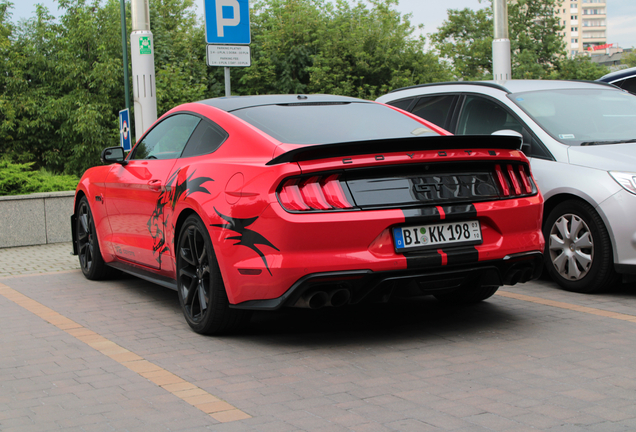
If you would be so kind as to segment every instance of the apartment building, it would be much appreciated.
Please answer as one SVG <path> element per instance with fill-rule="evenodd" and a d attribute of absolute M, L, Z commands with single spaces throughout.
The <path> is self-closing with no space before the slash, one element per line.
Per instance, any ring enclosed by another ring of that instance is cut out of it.
<path fill-rule="evenodd" d="M 607 16 L 606 7 L 608 0 L 564 0 L 557 8 L 557 14 L 562 24 L 565 28 L 562 32 L 563 38 L 566 43 L 567 52 L 572 57 L 584 52 L 589 53 L 601 53 L 603 49 L 608 48 L 606 31 L 607 27 Z"/>

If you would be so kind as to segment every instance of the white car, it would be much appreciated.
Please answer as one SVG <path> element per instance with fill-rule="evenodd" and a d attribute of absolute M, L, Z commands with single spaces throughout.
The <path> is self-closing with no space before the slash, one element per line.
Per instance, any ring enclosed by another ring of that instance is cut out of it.
<path fill-rule="evenodd" d="M 516 134 L 523 138 L 522 149 L 531 162 L 531 167 L 545 200 L 543 223 L 543 232 L 546 242 L 546 270 L 566 290 L 587 293 L 603 291 L 619 281 L 630 282 L 636 280 L 636 96 L 606 83 L 536 80 L 511 80 L 502 85 L 491 82 L 460 82 L 428 84 L 396 90 L 377 99 L 377 101 L 398 107 L 428 120 L 457 135 Z"/>

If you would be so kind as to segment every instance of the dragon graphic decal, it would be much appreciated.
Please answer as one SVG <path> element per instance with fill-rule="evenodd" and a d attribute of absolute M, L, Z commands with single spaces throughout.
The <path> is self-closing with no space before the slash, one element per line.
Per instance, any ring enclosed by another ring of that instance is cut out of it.
<path fill-rule="evenodd" d="M 165 231 L 168 224 L 169 215 L 164 216 L 164 210 L 167 204 L 173 211 L 180 198 L 184 199 L 195 192 L 210 193 L 206 188 L 201 185 L 214 179 L 207 177 L 194 177 L 196 170 L 191 173 L 189 177 L 186 177 L 186 171 L 181 169 L 172 174 L 166 183 L 166 187 L 161 192 L 157 201 L 156 206 L 147 223 L 148 229 L 153 239 L 153 254 L 157 255 L 156 261 L 161 265 L 162 255 L 169 250 L 167 243 L 166 245 Z M 175 186 L 170 186 L 175 182 Z M 172 226 L 174 231 L 174 222 Z"/>
<path fill-rule="evenodd" d="M 228 222 L 225 224 L 211 224 L 210 226 L 218 227 L 237 232 L 240 235 L 227 237 L 226 240 L 238 240 L 234 245 L 239 245 L 247 247 L 256 252 L 262 259 L 270 275 L 272 274 L 264 254 L 256 245 L 263 245 L 268 246 L 278 251 L 280 250 L 263 236 L 255 231 L 246 228 L 256 221 L 259 217 L 247 218 L 243 219 L 226 216 L 222 214 L 215 208 L 214 209 L 219 217 Z"/>

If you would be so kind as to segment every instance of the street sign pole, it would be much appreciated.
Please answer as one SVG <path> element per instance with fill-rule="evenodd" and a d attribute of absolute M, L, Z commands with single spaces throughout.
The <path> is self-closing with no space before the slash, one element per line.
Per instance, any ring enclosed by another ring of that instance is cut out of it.
<path fill-rule="evenodd" d="M 224 68 L 225 80 L 225 96 L 227 97 L 231 96 L 231 91 L 230 74 L 230 70 L 229 66 Z"/>
<path fill-rule="evenodd" d="M 123 63 L 124 78 L 125 100 L 125 105 L 126 109 L 130 109 L 130 94 L 129 89 L 128 58 L 126 26 L 125 4 L 125 0 L 120 0 L 121 8 L 121 27 L 122 41 Z"/>

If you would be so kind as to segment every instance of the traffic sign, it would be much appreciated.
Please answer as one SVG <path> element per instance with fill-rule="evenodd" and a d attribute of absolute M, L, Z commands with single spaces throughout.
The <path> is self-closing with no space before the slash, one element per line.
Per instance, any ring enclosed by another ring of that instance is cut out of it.
<path fill-rule="evenodd" d="M 251 54 L 250 47 L 238 45 L 234 46 L 228 45 L 207 45 L 207 65 L 210 66 L 235 67 L 249 67 L 251 64 Z"/>
<path fill-rule="evenodd" d="M 249 4 L 248 0 L 205 0 L 204 7 L 206 42 L 209 44 L 236 44 L 241 45 L 250 44 L 251 40 L 250 29 L 249 8 Z"/>
<path fill-rule="evenodd" d="M 128 108 L 123 110 L 119 111 L 120 140 L 120 144 L 124 149 L 124 151 L 131 151 L 131 139 L 130 122 L 129 118 L 130 118 Z"/>

